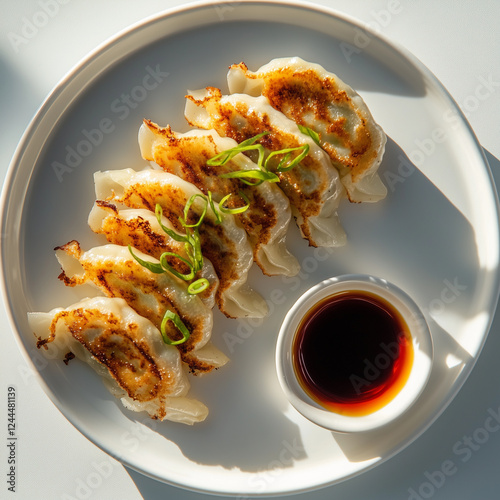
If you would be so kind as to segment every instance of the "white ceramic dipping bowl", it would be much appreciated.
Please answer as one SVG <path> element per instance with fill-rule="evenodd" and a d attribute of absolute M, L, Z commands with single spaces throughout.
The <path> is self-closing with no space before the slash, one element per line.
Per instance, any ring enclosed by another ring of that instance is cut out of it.
<path fill-rule="evenodd" d="M 330 278 L 312 287 L 299 298 L 287 314 L 282 324 L 277 340 L 276 361 L 277 375 L 282 388 L 292 406 L 305 417 L 314 423 L 330 430 L 340 432 L 364 432 L 389 424 L 406 412 L 415 402 L 422 392 L 428 380 L 432 368 L 433 348 L 431 335 L 426 321 L 420 309 L 412 299 L 399 288 L 383 279 L 368 275 L 351 274 Z M 322 406 L 311 398 L 303 389 L 296 375 L 293 362 L 292 347 L 296 333 L 305 315 L 319 302 L 335 294 L 350 291 L 361 291 L 380 297 L 395 308 L 407 324 L 410 333 L 414 356 L 407 380 L 397 394 L 385 405 L 371 413 L 355 416 L 341 414 Z"/>

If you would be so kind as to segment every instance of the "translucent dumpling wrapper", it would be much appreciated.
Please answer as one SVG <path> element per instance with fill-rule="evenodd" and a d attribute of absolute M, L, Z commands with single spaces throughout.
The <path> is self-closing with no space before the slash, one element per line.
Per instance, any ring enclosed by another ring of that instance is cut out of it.
<path fill-rule="evenodd" d="M 253 96 L 265 96 L 272 106 L 300 125 L 310 128 L 319 134 L 320 145 L 329 155 L 334 166 L 339 170 L 342 182 L 346 188 L 350 200 L 354 202 L 374 202 L 384 198 L 388 192 L 377 173 L 385 150 L 386 136 L 382 129 L 375 121 L 367 106 L 359 94 L 334 74 L 327 71 L 318 64 L 308 62 L 296 57 L 275 59 L 253 72 L 243 63 L 231 66 L 227 77 L 230 93 L 246 93 Z"/>
<path fill-rule="evenodd" d="M 156 164 L 166 171 L 174 174 L 195 185 L 206 194 L 210 191 L 217 202 L 227 195 L 233 195 L 229 200 L 230 208 L 244 205 L 240 192 L 248 199 L 248 209 L 236 215 L 246 230 L 253 248 L 255 261 L 266 275 L 277 275 L 294 276 L 300 271 L 300 265 L 287 249 L 286 240 L 291 215 L 290 202 L 277 185 L 266 182 L 256 186 L 250 186 L 235 178 L 221 178 L 220 174 L 244 170 L 254 170 L 259 167 L 248 157 L 240 153 L 223 165 L 211 166 L 206 162 L 220 153 L 238 145 L 233 139 L 222 137 L 213 130 L 192 130 L 183 134 L 172 131 L 170 127 L 162 128 L 146 119 L 139 130 L 139 143 L 143 158 Z"/>
<path fill-rule="evenodd" d="M 261 133 L 268 132 L 258 141 L 269 151 L 277 151 L 289 148 L 299 148 L 306 145 L 310 148 L 304 159 L 292 169 L 277 174 L 280 179 L 279 186 L 290 200 L 292 211 L 303 237 L 313 246 L 337 247 L 345 244 L 346 236 L 338 217 L 337 210 L 340 202 L 345 196 L 345 190 L 341 183 L 338 171 L 334 168 L 330 159 L 323 149 L 308 135 L 302 133 L 295 122 L 271 106 L 265 96 L 253 97 L 246 94 L 223 95 L 219 89 L 208 87 L 205 89 L 192 92 L 187 96 L 185 115 L 188 122 L 194 126 L 207 129 L 215 129 L 220 135 L 229 137 L 240 143 Z"/>
<path fill-rule="evenodd" d="M 218 222 L 215 214 L 209 206 L 199 230 L 202 253 L 211 261 L 219 279 L 219 286 L 216 293 L 216 301 L 219 308 L 226 316 L 235 318 L 246 317 L 265 317 L 268 312 L 268 306 L 264 298 L 246 283 L 249 271 L 253 263 L 253 252 L 246 231 L 232 214 L 222 214 L 222 223 Z M 175 175 L 159 170 L 150 169 L 139 171 L 125 169 L 102 172 L 96 172 L 94 176 L 97 199 L 123 204 L 131 208 L 144 208 L 154 212 L 157 203 L 162 207 L 163 214 L 180 233 L 184 231 L 179 219 L 183 215 L 186 204 L 192 196 L 199 195 L 191 205 L 189 224 L 195 224 L 206 206 L 203 193 L 197 187 Z M 218 204 L 214 201 L 214 208 L 219 213 Z"/>
<path fill-rule="evenodd" d="M 178 315 L 190 333 L 189 338 L 184 342 L 175 346 L 179 350 L 182 360 L 194 374 L 202 374 L 224 365 L 229 359 L 210 342 L 213 325 L 212 310 L 206 306 L 198 296 L 188 293 L 186 283 L 167 272 L 162 274 L 153 273 L 134 258 L 127 247 L 111 244 L 95 247 L 84 252 L 77 241 L 73 241 L 56 248 L 56 256 L 63 270 L 59 278 L 68 286 L 92 284 L 108 297 L 123 298 L 137 313 L 151 321 L 157 329 L 161 330 L 162 321 L 167 310 Z M 164 325 L 166 336 L 175 341 L 182 339 L 181 333 L 171 320 Z M 158 260 L 133 248 L 134 255 L 145 261 L 157 264 Z"/>
<path fill-rule="evenodd" d="M 64 360 L 66 364 L 74 356 L 89 364 L 103 379 L 106 386 L 115 397 L 119 398 L 126 408 L 138 412 L 146 411 L 153 419 L 168 420 L 191 425 L 206 418 L 208 410 L 204 404 L 188 395 L 190 386 L 177 349 L 163 343 L 160 332 L 149 320 L 137 314 L 122 298 L 94 297 L 79 302 L 65 309 L 57 308 L 49 312 L 28 312 L 29 325 L 38 339 L 37 346 L 47 353 L 48 357 Z"/>
<path fill-rule="evenodd" d="M 163 252 L 172 252 L 187 260 L 187 255 L 184 243 L 176 240 L 165 232 L 160 225 L 155 214 L 148 209 L 128 209 L 118 210 L 116 206 L 108 202 L 97 200 L 94 205 L 89 215 L 88 222 L 91 229 L 98 234 L 104 234 L 109 243 L 127 246 L 129 245 L 159 260 Z M 209 284 L 206 290 L 202 291 L 198 295 L 208 307 L 212 308 L 215 303 L 215 296 L 219 284 L 219 280 L 212 264 L 208 259 L 204 257 L 202 268 L 195 275 L 193 279 L 207 279 Z M 175 257 L 170 257 L 166 260 L 178 273 L 187 274 L 190 270 L 181 260 Z M 165 217 L 161 216 L 161 224 L 173 231 L 173 226 Z"/>

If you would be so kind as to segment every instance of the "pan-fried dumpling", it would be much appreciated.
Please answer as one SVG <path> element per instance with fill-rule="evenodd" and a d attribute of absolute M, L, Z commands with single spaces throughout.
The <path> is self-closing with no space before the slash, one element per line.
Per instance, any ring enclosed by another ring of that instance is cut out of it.
<path fill-rule="evenodd" d="M 263 132 L 269 132 L 260 139 L 260 143 L 270 151 L 309 146 L 309 152 L 301 162 L 290 170 L 277 173 L 280 179 L 279 186 L 289 198 L 295 218 L 303 236 L 313 246 L 337 247 L 345 244 L 346 236 L 338 218 L 337 211 L 338 206 L 345 193 L 337 171 L 333 166 L 328 156 L 321 147 L 317 145 L 311 137 L 301 132 L 296 123 L 272 107 L 264 96 L 252 97 L 245 94 L 233 94 L 223 97 L 219 89 L 209 87 L 203 90 L 192 92 L 187 97 L 185 112 L 186 119 L 191 125 L 207 129 L 214 129 L 221 135 L 233 138 L 239 143 Z"/>
<path fill-rule="evenodd" d="M 208 413 L 207 407 L 202 403 L 187 396 L 190 386 L 178 352 L 173 346 L 163 344 L 160 332 L 150 321 L 137 314 L 122 298 L 93 297 L 75 304 L 65 309 L 58 308 L 46 313 L 40 312 L 28 313 L 29 325 L 38 339 L 37 346 L 44 349 L 51 358 L 63 359 L 67 364 L 73 355 L 88 363 L 103 379 L 107 388 L 129 409 L 138 412 L 145 411 L 154 419 L 164 419 L 187 424 L 193 424 L 204 420 Z"/>
<path fill-rule="evenodd" d="M 237 201 L 240 191 L 249 199 L 249 208 L 243 212 L 236 215 L 247 232 L 254 251 L 254 259 L 265 274 L 293 276 L 299 272 L 300 267 L 296 259 L 289 252 L 286 246 L 286 237 L 291 215 L 289 201 L 277 185 L 265 182 L 257 186 L 250 186 L 235 178 L 221 178 L 220 174 L 235 171 L 258 169 L 257 165 L 242 153 L 235 156 L 223 166 L 209 166 L 207 161 L 219 153 L 237 146 L 235 141 L 226 137 L 221 137 L 213 130 L 192 130 L 184 134 L 174 132 L 170 127 L 162 128 L 146 119 L 139 130 L 139 142 L 143 158 L 158 165 L 166 171 L 174 174 L 195 185 L 206 194 L 210 191 L 218 203 L 225 195 L 234 194 Z"/>
<path fill-rule="evenodd" d="M 274 59 L 254 72 L 250 71 L 244 63 L 231 66 L 228 75 L 228 84 L 230 93 L 245 93 L 255 96 L 264 95 L 273 107 L 280 111 L 300 125 L 310 128 L 319 134 L 320 144 L 330 157 L 335 167 L 339 170 L 342 182 L 346 188 L 350 200 L 356 202 L 374 202 L 386 197 L 387 190 L 377 173 L 385 148 L 386 136 L 381 127 L 377 125 L 363 99 L 348 85 L 318 64 L 310 63 L 297 57 Z"/>
<path fill-rule="evenodd" d="M 116 206 L 108 202 L 97 200 L 94 205 L 89 215 L 88 222 L 90 227 L 94 232 L 105 235 L 109 243 L 125 246 L 129 245 L 159 260 L 163 252 L 174 252 L 187 260 L 185 244 L 176 240 L 163 231 L 155 215 L 151 211 L 144 209 L 130 209 L 118 210 Z M 215 296 L 219 282 L 213 266 L 208 259 L 204 257 L 202 269 L 196 274 L 194 279 L 204 278 L 208 280 L 209 287 L 198 295 L 208 307 L 212 308 L 215 303 Z M 179 272 L 185 274 L 189 271 L 185 263 L 175 257 L 170 257 L 166 259 L 170 265 Z M 161 216 L 162 225 L 172 230 L 173 228 L 168 220 Z"/>
<path fill-rule="evenodd" d="M 253 261 L 253 253 L 246 232 L 232 214 L 222 214 L 222 223 L 217 223 L 216 217 L 211 209 L 207 209 L 205 217 L 199 228 L 202 252 L 212 263 L 219 278 L 219 286 L 216 293 L 216 300 L 219 308 L 227 317 L 264 317 L 268 312 L 268 307 L 264 298 L 246 284 L 246 280 Z M 145 170 L 137 172 L 130 169 L 96 172 L 94 176 L 97 198 L 123 204 L 132 208 L 145 208 L 154 212 L 156 204 L 161 205 L 165 217 L 170 220 L 175 229 L 182 232 L 183 228 L 179 220 L 189 199 L 195 195 L 204 195 L 201 191 L 192 184 L 172 174 L 158 170 Z M 198 219 L 205 205 L 200 198 L 196 198 L 192 204 L 190 212 L 195 213 Z M 214 208 L 218 210 L 217 202 Z M 195 220 L 189 222 L 195 224 Z"/>
<path fill-rule="evenodd" d="M 94 285 L 107 296 L 123 298 L 137 313 L 151 321 L 159 330 L 167 309 L 178 315 L 191 334 L 186 341 L 176 346 L 180 353 L 182 359 L 195 374 L 208 372 L 225 364 L 229 360 L 225 355 L 209 343 L 211 337 L 213 322 L 212 311 L 195 295 L 189 294 L 185 283 L 169 273 L 155 274 L 135 260 L 127 247 L 111 244 L 95 247 L 85 252 L 82 251 L 78 242 L 74 240 L 56 249 L 56 255 L 62 267 L 60 278 L 67 286 L 74 286 L 89 283 Z M 173 340 L 178 340 L 183 337 L 171 321 L 165 324 L 166 335 Z M 143 260 L 154 263 L 158 261 L 134 248 L 134 254 Z"/>

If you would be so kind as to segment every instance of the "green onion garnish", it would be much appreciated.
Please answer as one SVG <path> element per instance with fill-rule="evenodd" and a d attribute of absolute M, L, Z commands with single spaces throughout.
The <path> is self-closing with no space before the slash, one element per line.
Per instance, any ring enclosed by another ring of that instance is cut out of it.
<path fill-rule="evenodd" d="M 189 281 L 193 279 L 195 274 L 192 263 L 178 254 L 173 252 L 164 252 L 160 258 L 160 263 L 163 269 L 168 271 L 177 277 L 185 281 Z M 174 257 L 178 259 L 182 262 L 187 265 L 190 270 L 190 272 L 186 274 L 181 273 L 168 263 L 167 257 Z"/>
<path fill-rule="evenodd" d="M 130 244 L 128 246 L 129 251 L 136 261 L 141 265 L 146 268 L 150 271 L 156 274 L 161 274 L 165 272 L 165 270 L 162 266 L 161 263 L 154 263 L 147 261 L 144 260 L 135 255 Z"/>
<path fill-rule="evenodd" d="M 185 325 L 177 314 L 167 309 L 163 318 L 161 325 L 161 333 L 164 343 L 170 345 L 178 345 L 188 340 L 190 333 Z M 168 321 L 172 321 L 176 327 L 181 333 L 183 336 L 183 338 L 179 340 L 173 340 L 169 338 L 166 332 L 166 325 Z"/>
<path fill-rule="evenodd" d="M 258 140 L 270 132 L 266 131 L 255 136 L 245 140 L 240 143 L 236 146 L 220 153 L 211 158 L 207 161 L 207 165 L 212 166 L 220 166 L 225 164 L 229 161 L 235 156 L 239 153 L 246 151 L 253 150 L 259 150 L 259 160 L 264 154 L 264 149 L 262 145 L 258 144 L 253 144 Z M 260 160 L 259 163 L 260 166 Z"/>
<path fill-rule="evenodd" d="M 244 200 L 246 204 L 244 206 L 235 208 L 228 208 L 223 205 L 233 194 L 231 193 L 222 198 L 219 204 L 219 208 L 221 212 L 231 214 L 239 214 L 245 212 L 250 206 L 250 202 L 247 196 L 241 191 L 239 191 L 239 196 Z"/>
<path fill-rule="evenodd" d="M 195 229 L 192 234 L 189 235 L 189 243 L 186 244 L 186 252 L 190 259 L 195 273 L 201 270 L 203 266 L 203 257 L 201 247 L 201 242 L 199 234 L 198 229 Z"/>
<path fill-rule="evenodd" d="M 224 165 L 238 153 L 254 149 L 259 151 L 259 156 L 257 162 L 258 169 L 242 170 L 229 172 L 220 174 L 220 178 L 236 178 L 248 185 L 253 186 L 257 186 L 264 182 L 279 182 L 279 177 L 268 168 L 270 159 L 279 155 L 285 155 L 280 160 L 277 167 L 273 170 L 277 172 L 284 172 L 288 171 L 297 165 L 306 157 L 309 152 L 309 144 L 301 146 L 271 152 L 265 159 L 265 148 L 260 144 L 254 142 L 270 132 L 264 132 L 244 141 L 237 146 L 222 152 L 216 155 L 207 161 L 207 164 L 213 166 L 220 166 Z M 315 132 L 311 130 L 309 136 L 316 140 L 315 137 L 319 138 Z M 302 151 L 295 158 L 291 159 L 292 153 Z M 302 128 L 309 130 L 307 127 Z"/>
<path fill-rule="evenodd" d="M 285 154 L 284 158 L 282 158 L 277 167 L 276 171 L 280 172 L 284 172 L 288 171 L 294 167 L 304 159 L 307 155 L 309 151 L 309 145 L 308 144 L 299 147 L 283 149 L 279 151 L 275 151 L 270 153 L 266 160 L 266 165 L 270 158 L 276 155 Z M 303 151 L 291 161 L 290 160 L 291 153 L 299 150 Z"/>
<path fill-rule="evenodd" d="M 205 216 L 207 211 L 208 201 L 204 195 L 200 194 L 195 194 L 190 197 L 184 208 L 184 217 L 179 219 L 184 228 L 196 228 L 200 226 Z M 203 210 L 197 222 L 193 224 L 188 224 L 187 222 L 190 209 L 196 198 L 201 198 L 205 203 Z"/>
<path fill-rule="evenodd" d="M 302 133 L 311 137 L 317 145 L 320 145 L 320 138 L 318 133 L 309 127 L 298 124 L 299 129 Z"/>
<path fill-rule="evenodd" d="M 220 224 L 222 221 L 222 219 L 220 213 L 216 208 L 214 202 L 211 191 L 208 191 L 208 198 L 209 204 L 216 218 L 216 224 Z"/>
<path fill-rule="evenodd" d="M 210 284 L 208 280 L 205 278 L 201 278 L 191 283 L 188 287 L 188 292 L 191 294 L 197 294 L 202 292 L 208 288 Z"/>
<path fill-rule="evenodd" d="M 279 182 L 279 177 L 275 174 L 266 170 L 261 170 L 254 169 L 250 170 L 243 170 L 225 173 L 220 175 L 220 177 L 225 178 L 238 178 L 247 185 L 256 186 L 266 181 L 271 182 Z M 246 179 L 255 179 L 255 181 L 251 181 Z"/>
<path fill-rule="evenodd" d="M 186 242 L 187 240 L 186 236 L 179 234 L 173 230 L 163 225 L 162 220 L 163 211 L 161 205 L 157 203 L 155 207 L 155 213 L 158 223 L 163 231 L 169 236 L 176 241 L 181 242 Z"/>
<path fill-rule="evenodd" d="M 219 221 L 221 216 L 215 210 L 214 204 L 211 200 L 211 192 L 209 199 L 203 195 L 199 194 L 193 195 L 187 202 L 183 213 L 185 217 L 178 217 L 186 232 L 185 235 L 179 234 L 165 226 L 162 222 L 163 210 L 160 204 L 156 204 L 155 209 L 155 214 L 158 222 L 163 231 L 176 241 L 185 243 L 186 258 L 174 252 L 164 252 L 160 257 L 160 263 L 152 263 L 139 258 L 133 251 L 131 245 L 127 245 L 131 254 L 138 263 L 152 272 L 158 274 L 169 272 L 178 278 L 185 281 L 190 281 L 195 278 L 196 273 L 202 269 L 203 265 L 203 257 L 201 249 L 201 242 L 198 229 L 205 217 L 209 201 Z M 204 209 L 195 224 L 187 224 L 186 222 L 191 207 L 197 197 L 201 197 L 205 202 Z M 183 273 L 174 268 L 168 261 L 168 257 L 172 257 L 178 259 L 188 267 L 189 273 Z M 206 280 L 204 278 L 196 281 L 197 286 L 188 286 L 188 292 L 192 294 L 200 293 L 208 287 L 208 280 L 206 286 L 202 286 Z"/>
<path fill-rule="evenodd" d="M 257 134 L 257 135 L 245 140 L 238 144 L 241 146 L 245 147 L 253 144 L 264 136 L 269 134 L 271 132 L 267 131 L 264 131 L 264 132 Z"/>

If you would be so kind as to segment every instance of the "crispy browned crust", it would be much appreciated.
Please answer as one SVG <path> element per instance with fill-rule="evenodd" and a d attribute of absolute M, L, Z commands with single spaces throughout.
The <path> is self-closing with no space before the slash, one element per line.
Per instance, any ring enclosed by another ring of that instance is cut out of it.
<path fill-rule="evenodd" d="M 150 255 L 159 260 L 161 256 L 164 252 L 176 252 L 177 248 L 169 245 L 170 240 L 153 230 L 150 223 L 142 217 L 138 217 L 134 219 L 126 220 L 118 216 L 118 211 L 115 205 L 106 201 L 97 200 L 95 204 L 104 209 L 108 210 L 108 214 L 104 219 L 99 232 L 105 235 L 108 242 L 119 245 L 124 246 L 130 245 L 146 254 Z M 185 274 L 189 271 L 187 265 L 177 258 L 171 256 L 167 258 L 168 263 L 178 271 Z"/>
<path fill-rule="evenodd" d="M 123 298 L 137 313 L 148 319 L 160 330 L 163 317 L 162 312 L 168 309 L 175 313 L 179 316 L 190 332 L 190 336 L 187 341 L 176 346 L 182 358 L 193 372 L 209 371 L 209 366 L 197 361 L 194 357 L 188 355 L 195 347 L 204 333 L 192 321 L 178 310 L 163 289 L 159 288 L 154 276 L 142 267 L 138 266 L 132 260 L 119 266 L 110 261 L 104 262 L 100 265 L 95 267 L 82 264 L 85 274 L 69 278 L 63 271 L 59 277 L 67 286 L 75 286 L 90 281 L 96 285 L 106 296 Z M 79 243 L 75 240 L 56 248 L 78 258 L 82 255 Z M 160 306 L 158 310 L 146 309 L 142 300 L 135 290 L 140 290 L 141 294 L 154 296 Z M 167 322 L 165 329 L 168 337 L 174 340 L 182 339 L 182 335 L 179 331 L 171 322 Z M 54 339 L 39 340 L 39 347 Z M 134 283 L 134 287 L 122 286 L 122 283 Z"/>
<path fill-rule="evenodd" d="M 212 124 L 219 134 L 227 137 L 231 137 L 239 143 L 263 132 L 269 132 L 259 140 L 263 146 L 271 151 L 281 150 L 287 148 L 293 148 L 302 146 L 294 135 L 273 128 L 267 115 L 260 115 L 255 110 L 251 109 L 244 103 L 240 103 L 236 107 L 226 106 L 220 102 L 222 95 L 220 89 L 212 87 L 206 87 L 209 95 L 200 101 L 189 94 L 185 97 L 198 105 L 203 102 L 216 107 L 219 119 L 213 120 Z M 297 209 L 304 219 L 301 229 L 306 239 L 311 240 L 311 236 L 307 220 L 311 217 L 319 215 L 322 207 L 321 198 L 323 193 L 327 191 L 330 181 L 327 173 L 321 169 L 313 158 L 306 156 L 300 165 L 286 172 L 279 172 L 280 181 L 279 186 L 290 200 L 291 205 Z M 239 115 L 244 116 L 246 121 L 244 126 L 234 127 L 235 119 Z M 311 176 L 315 178 L 314 189 L 306 179 Z M 307 176 L 302 175 L 307 170 Z"/>
<path fill-rule="evenodd" d="M 130 244 L 134 248 L 159 260 L 164 252 L 170 252 L 185 256 L 184 252 L 177 243 L 161 234 L 157 233 L 152 227 L 149 221 L 139 216 L 135 219 L 125 220 L 118 215 L 118 211 L 115 205 L 106 201 L 98 200 L 95 203 L 100 207 L 108 211 L 108 214 L 103 220 L 99 233 L 104 234 L 108 242 L 123 246 Z M 169 265 L 179 272 L 185 274 L 189 273 L 189 268 L 183 261 L 171 255 L 165 258 Z M 200 297 L 208 297 L 212 295 L 217 282 L 212 282 L 206 290 L 200 294 Z M 196 276 L 197 278 L 201 277 L 200 271 Z M 68 278 L 60 277 L 66 282 Z"/>
<path fill-rule="evenodd" d="M 146 402 L 159 397 L 168 395 L 172 391 L 173 377 L 155 362 L 155 358 L 148 345 L 139 338 L 138 326 L 134 323 L 128 324 L 126 328 L 120 327 L 120 320 L 112 314 L 104 314 L 98 310 L 78 308 L 70 311 L 61 311 L 55 315 L 50 327 L 50 337 L 54 339 L 57 321 L 64 321 L 71 335 L 102 365 L 106 367 L 110 375 L 127 394 L 132 400 Z M 92 337 L 85 333 L 93 329 L 98 329 L 102 330 L 98 336 Z M 157 418 L 162 418 L 166 415 L 162 409 Z"/>
<path fill-rule="evenodd" d="M 237 277 L 234 270 L 226 262 L 234 262 L 237 258 L 238 253 L 236 243 L 225 235 L 222 227 L 205 218 L 199 229 L 203 255 L 212 263 L 220 281 L 216 296 L 216 302 L 222 309 L 223 301 L 222 294 L 234 281 Z M 178 218 L 184 216 L 184 210 L 187 200 L 184 192 L 176 187 L 170 187 L 167 193 L 161 183 L 150 182 L 147 186 L 136 185 L 131 188 L 120 201 L 131 208 L 146 208 L 154 212 L 156 203 L 160 203 L 164 215 L 180 233 L 185 231 Z M 196 222 L 195 215 L 191 214 L 186 223 L 191 224 Z M 215 242 L 220 240 L 223 244 L 223 248 Z"/>
<path fill-rule="evenodd" d="M 369 127 L 362 112 L 354 103 L 344 90 L 339 89 L 334 78 L 320 78 L 315 71 L 311 69 L 295 72 L 293 68 L 283 67 L 272 73 L 266 73 L 262 94 L 266 96 L 272 106 L 299 124 L 307 125 L 303 118 L 305 113 L 309 114 L 313 113 L 315 121 L 319 122 L 328 123 L 327 131 L 335 135 L 339 147 L 347 150 L 351 153 L 346 156 L 339 156 L 336 149 L 328 142 L 321 141 L 322 146 L 335 164 L 348 169 L 354 182 L 367 170 L 371 167 L 378 155 L 377 147 L 373 142 Z M 333 122 L 327 114 L 328 107 L 331 103 L 357 115 L 360 124 L 357 128 L 354 137 L 345 129 L 346 117 L 341 117 Z M 245 64 L 241 63 L 234 67 L 240 67 L 245 73 L 247 78 L 256 79 L 261 75 L 249 73 Z"/>
<path fill-rule="evenodd" d="M 244 204 L 239 195 L 240 190 L 250 201 L 250 208 L 244 212 L 236 215 L 249 236 L 253 247 L 254 257 L 258 252 L 260 247 L 271 241 L 273 229 L 278 219 L 275 207 L 260 196 L 258 191 L 237 179 L 221 178 L 220 174 L 240 169 L 235 163 L 229 162 L 222 166 L 212 166 L 207 164 L 208 160 L 220 152 L 217 148 L 212 138 L 208 136 L 205 145 L 201 145 L 199 139 L 192 137 L 177 137 L 172 131 L 170 126 L 161 127 L 149 120 L 144 120 L 144 124 L 155 134 L 161 137 L 164 142 L 156 145 L 152 156 L 144 159 L 154 162 L 167 172 L 174 174 L 193 184 L 207 195 L 209 190 L 221 199 L 228 194 L 233 194 L 226 205 L 230 208 L 236 208 Z"/>

